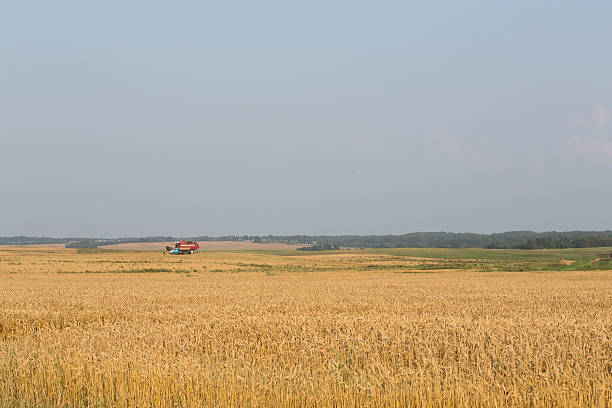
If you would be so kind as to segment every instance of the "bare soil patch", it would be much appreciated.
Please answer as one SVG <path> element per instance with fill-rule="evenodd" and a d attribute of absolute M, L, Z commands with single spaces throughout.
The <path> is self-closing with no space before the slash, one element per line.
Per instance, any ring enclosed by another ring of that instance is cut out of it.
<path fill-rule="evenodd" d="M 203 250 L 264 250 L 294 250 L 302 246 L 300 245 L 292 245 L 280 243 L 258 243 L 238 241 L 199 241 L 200 249 Z M 161 251 L 166 246 L 174 246 L 174 242 L 151 242 L 149 243 L 126 243 L 101 246 L 97 248 L 103 249 L 126 250 L 134 250 L 153 251 L 157 250 Z"/>
<path fill-rule="evenodd" d="M 19 247 L 34 248 L 47 248 L 60 249 L 65 248 L 65 244 L 59 243 L 61 244 L 33 244 L 27 245 L 23 244 L 15 245 L 0 245 L 0 249 L 5 248 L 7 249 Z"/>

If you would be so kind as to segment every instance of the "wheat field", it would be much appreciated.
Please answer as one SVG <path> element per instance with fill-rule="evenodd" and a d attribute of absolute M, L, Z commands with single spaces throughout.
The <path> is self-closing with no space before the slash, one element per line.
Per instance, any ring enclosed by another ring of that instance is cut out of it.
<path fill-rule="evenodd" d="M 0 248 L 0 406 L 7 407 L 381 407 L 612 407 L 612 272 L 599 270 L 510 272 L 444 268 L 436 269 L 441 260 L 373 251 L 345 251 L 317 254 L 240 252 L 203 252 L 190 256 L 163 256 L 158 252 L 81 251 L 37 248 Z"/>

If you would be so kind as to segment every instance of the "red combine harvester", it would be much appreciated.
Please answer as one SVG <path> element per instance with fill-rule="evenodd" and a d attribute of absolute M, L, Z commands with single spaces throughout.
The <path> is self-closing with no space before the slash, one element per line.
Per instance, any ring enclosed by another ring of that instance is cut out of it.
<path fill-rule="evenodd" d="M 193 254 L 195 250 L 199 249 L 200 247 L 198 243 L 194 241 L 189 241 L 183 240 L 175 243 L 175 248 L 169 247 L 171 246 L 166 246 L 164 253 L 168 252 L 175 255 L 189 254 Z"/>

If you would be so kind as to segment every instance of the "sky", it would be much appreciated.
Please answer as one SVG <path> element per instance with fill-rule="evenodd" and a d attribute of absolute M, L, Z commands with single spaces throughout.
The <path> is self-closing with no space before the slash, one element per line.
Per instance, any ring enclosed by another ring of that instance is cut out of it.
<path fill-rule="evenodd" d="M 417 231 L 494 232 L 513 230 L 612 230 L 612 23 L 612 1 L 466 1 L 462 2 L 362 1 L 103 1 L 28 1 L 0 2 L 0 235 L 119 237 L 161 235 L 186 236 L 238 234 L 398 234 Z"/>

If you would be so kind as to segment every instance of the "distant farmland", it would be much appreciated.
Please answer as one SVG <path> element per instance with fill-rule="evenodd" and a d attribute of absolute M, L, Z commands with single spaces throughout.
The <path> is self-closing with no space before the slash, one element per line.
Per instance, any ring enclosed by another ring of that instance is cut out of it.
<path fill-rule="evenodd" d="M 536 406 L 609 408 L 612 397 L 612 248 L 552 250 L 416 249 L 353 250 L 307 253 L 280 248 L 263 251 L 206 251 L 184 256 L 164 256 L 158 251 L 117 251 L 108 246 L 100 250 L 0 247 L 0 407 L 54 406 L 189 407 L 303 407 L 407 406 L 412 407 L 513 407 Z"/>

